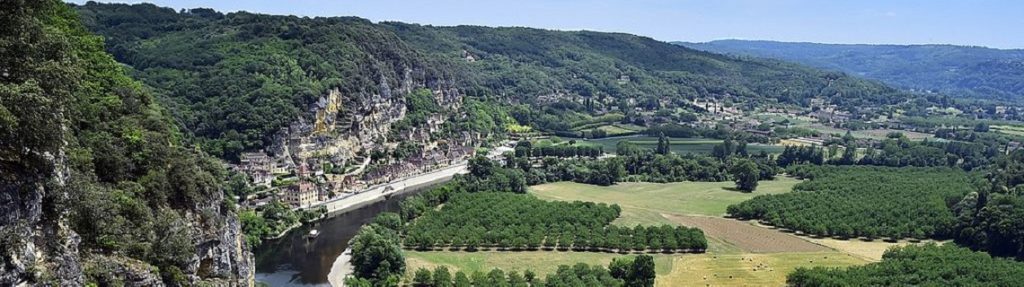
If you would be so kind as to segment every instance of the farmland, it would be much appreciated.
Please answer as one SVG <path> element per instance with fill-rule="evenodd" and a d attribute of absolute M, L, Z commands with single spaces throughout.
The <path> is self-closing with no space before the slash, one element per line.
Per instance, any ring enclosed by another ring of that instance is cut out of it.
<path fill-rule="evenodd" d="M 623 209 L 621 216 L 612 223 L 627 226 L 642 224 L 669 223 L 670 221 L 659 215 L 663 213 L 690 215 L 719 216 L 724 214 L 728 205 L 740 202 L 761 194 L 775 194 L 787 192 L 800 181 L 792 178 L 781 177 L 771 181 L 761 181 L 758 190 L 753 193 L 743 193 L 729 190 L 735 185 L 731 182 L 703 182 L 655 183 L 622 183 L 612 186 L 599 186 L 565 182 L 550 183 L 531 187 L 531 192 L 542 199 L 571 201 L 578 200 L 621 205 Z"/>
<path fill-rule="evenodd" d="M 829 251 L 813 252 L 772 253 L 764 254 L 740 253 L 676 254 L 671 255 L 651 254 L 655 258 L 657 277 L 656 286 L 705 286 L 709 284 L 716 286 L 776 286 L 784 284 L 786 274 L 801 266 L 839 267 L 863 264 L 867 262 L 857 257 L 830 250 Z M 543 251 L 527 252 L 429 252 L 407 251 L 407 279 L 411 278 L 414 271 L 421 267 L 430 269 L 439 265 L 446 265 L 454 271 L 459 270 L 467 273 L 477 271 L 486 272 L 494 268 L 505 270 L 515 270 L 521 273 L 528 269 L 540 274 L 547 274 L 554 271 L 558 265 L 570 265 L 582 262 L 593 264 L 607 265 L 613 258 L 625 256 L 612 253 L 568 252 L 551 253 Z"/>
<path fill-rule="evenodd" d="M 606 187 L 566 182 L 561 182 L 532 186 L 529 193 L 542 199 L 556 201 L 587 201 L 599 203 L 616 203 L 622 207 L 622 213 L 612 224 L 623 226 L 666 224 L 700 227 L 706 234 L 710 243 L 706 254 L 653 254 L 656 264 L 658 286 L 749 286 L 784 285 L 786 274 L 802 266 L 837 267 L 859 265 L 878 260 L 855 252 L 848 253 L 814 241 L 810 238 L 798 236 L 748 222 L 722 218 L 726 206 L 744 201 L 760 194 L 780 194 L 789 192 L 801 180 L 782 177 L 775 180 L 762 181 L 754 193 L 733 192 L 731 182 L 684 182 L 663 184 L 651 183 L 622 183 Z M 492 251 L 470 252 L 432 251 L 424 252 L 407 251 L 407 276 L 411 278 L 413 271 L 421 267 L 430 268 L 439 265 L 446 265 L 456 270 L 485 272 L 494 268 L 523 271 L 529 269 L 541 274 L 549 273 L 559 265 L 570 265 L 580 262 L 606 265 L 613 258 L 630 255 L 598 252 L 546 251 L 504 252 Z M 889 247 L 890 243 L 857 241 L 856 247 L 873 251 Z"/>
<path fill-rule="evenodd" d="M 714 146 L 722 143 L 722 140 L 705 138 L 669 138 L 671 146 L 671 151 L 679 154 L 692 153 L 711 153 Z M 576 140 L 581 144 L 597 145 L 603 147 L 606 152 L 613 153 L 619 141 L 628 141 L 640 147 L 650 149 L 656 146 L 658 139 L 657 137 L 643 136 L 629 136 L 627 137 L 614 137 L 588 140 L 582 139 Z M 782 151 L 783 147 L 779 146 L 752 143 L 747 146 L 749 153 L 756 153 L 763 151 L 770 153 L 778 153 Z"/>

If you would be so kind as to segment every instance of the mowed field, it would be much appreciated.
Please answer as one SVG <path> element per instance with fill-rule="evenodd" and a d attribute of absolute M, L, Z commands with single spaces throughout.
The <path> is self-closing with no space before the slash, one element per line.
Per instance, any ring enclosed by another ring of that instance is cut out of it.
<path fill-rule="evenodd" d="M 578 200 L 621 205 L 623 213 L 613 224 L 628 226 L 658 224 L 674 224 L 660 214 L 720 216 L 725 215 L 727 206 L 744 201 L 760 194 L 773 194 L 789 192 L 800 180 L 784 177 L 780 177 L 775 180 L 759 182 L 757 190 L 752 193 L 744 193 L 730 190 L 736 185 L 732 182 L 690 182 L 668 183 L 620 183 L 613 186 L 603 186 L 589 185 L 570 182 L 561 182 L 532 186 L 529 191 L 541 199 L 569 201 Z"/>
<path fill-rule="evenodd" d="M 811 252 L 770 253 L 763 254 L 751 253 L 660 254 L 650 254 L 655 258 L 656 286 L 748 286 L 784 286 L 786 274 L 801 266 L 817 266 L 840 267 L 867 263 L 863 259 L 833 251 Z M 574 265 L 578 263 L 596 264 L 606 266 L 613 258 L 635 256 L 611 253 L 560 251 L 540 251 L 506 252 L 492 251 L 466 252 L 430 251 L 423 252 L 406 250 L 407 268 L 406 279 L 411 279 L 416 269 L 423 268 L 431 269 L 440 265 L 446 266 L 453 272 L 460 270 L 469 274 L 475 271 L 487 272 L 494 268 L 499 268 L 507 272 L 514 270 L 521 274 L 526 270 L 531 270 L 542 276 L 554 272 L 559 265 Z"/>
<path fill-rule="evenodd" d="M 655 148 L 659 137 L 643 136 L 625 136 L 623 137 L 613 137 L 597 139 L 576 139 L 578 144 L 598 146 L 603 147 L 605 152 L 610 153 L 614 153 L 616 149 L 616 145 L 621 141 L 628 141 L 642 148 Z M 674 153 L 684 154 L 688 153 L 701 154 L 711 153 L 714 147 L 721 144 L 723 140 L 704 138 L 670 138 L 670 148 Z M 774 145 L 769 145 L 754 143 L 750 143 L 747 147 L 748 152 L 753 153 L 758 153 L 762 151 L 770 153 L 781 153 L 785 147 Z"/>
<path fill-rule="evenodd" d="M 763 194 L 789 192 L 799 180 L 788 178 L 780 178 L 772 181 L 761 181 L 755 193 L 743 193 L 732 190 L 733 182 L 631 183 L 623 183 L 606 187 L 564 182 L 546 184 L 531 187 L 531 194 L 546 200 L 572 201 L 576 200 L 619 204 L 623 209 L 622 215 L 613 224 L 625 226 L 663 224 L 695 226 L 705 231 L 709 241 L 709 249 L 704 254 L 651 254 L 656 258 L 657 286 L 784 286 L 786 274 L 797 268 L 818 266 L 839 267 L 864 264 L 878 260 L 885 249 L 897 243 L 852 241 L 829 239 L 817 239 L 799 236 L 749 222 L 723 218 L 727 206 Z M 494 268 L 523 271 L 529 269 L 544 275 L 556 269 L 558 265 L 572 265 L 580 262 L 605 265 L 614 257 L 631 256 L 614 253 L 559 251 L 499 252 L 495 251 L 466 252 L 431 251 L 425 252 L 407 251 L 408 277 L 418 268 L 445 265 L 451 268 L 470 272 L 478 270 L 486 272 Z"/>
<path fill-rule="evenodd" d="M 990 128 L 1001 133 L 1018 136 L 1024 136 L 1024 127 L 1020 126 L 1002 125 L 994 125 L 990 127 Z"/>
<path fill-rule="evenodd" d="M 910 131 L 890 129 L 870 129 L 866 130 L 855 130 L 850 132 L 854 137 L 861 138 L 866 138 L 879 140 L 883 140 L 887 138 L 888 134 L 894 132 L 901 133 L 911 140 L 922 140 L 928 138 L 934 138 L 933 134 Z M 820 131 L 820 132 L 830 134 L 838 134 L 842 135 L 846 133 L 846 130 L 820 125 L 822 124 L 812 124 L 807 126 L 809 128 Z"/>

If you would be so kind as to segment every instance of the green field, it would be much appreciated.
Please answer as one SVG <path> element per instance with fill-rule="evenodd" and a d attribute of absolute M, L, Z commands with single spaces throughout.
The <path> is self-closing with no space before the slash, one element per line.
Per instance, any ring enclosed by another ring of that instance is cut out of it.
<path fill-rule="evenodd" d="M 705 138 L 670 138 L 671 150 L 676 153 L 682 154 L 689 153 L 711 153 L 714 147 L 722 143 L 722 140 Z M 648 148 L 652 149 L 657 145 L 658 137 L 642 136 L 628 136 L 626 137 L 616 137 L 597 139 L 576 139 L 579 144 L 603 146 L 605 152 L 614 153 L 618 142 L 623 141 L 629 141 L 643 148 Z M 749 152 L 756 153 L 763 151 L 770 153 L 781 153 L 784 147 L 780 146 L 751 143 L 747 148 Z"/>
<path fill-rule="evenodd" d="M 850 133 L 857 138 L 865 138 L 869 139 L 882 140 L 886 139 L 889 133 L 896 132 L 901 133 L 911 140 L 922 140 L 927 138 L 929 139 L 934 138 L 933 134 L 910 131 L 890 129 L 870 129 L 866 130 L 855 130 Z M 807 127 L 811 129 L 817 130 L 825 134 L 837 134 L 841 135 L 845 134 L 847 130 L 824 126 L 819 124 L 812 124 Z"/>
<path fill-rule="evenodd" d="M 532 193 L 543 199 L 556 200 L 577 200 L 620 204 L 623 209 L 622 215 L 613 224 L 632 226 L 638 224 L 672 224 L 668 220 L 661 216 L 662 212 L 683 215 L 698 215 L 719 216 L 724 214 L 728 205 L 738 203 L 760 194 L 788 193 L 799 180 L 779 176 L 776 180 L 760 182 L 756 191 L 751 194 L 730 190 L 736 185 L 732 182 L 695 182 L 663 183 L 621 183 L 611 186 L 600 186 L 566 182 L 561 182 L 532 186 L 530 189 Z"/>
<path fill-rule="evenodd" d="M 644 127 L 639 126 L 630 124 L 615 124 L 611 125 L 604 125 L 596 128 L 606 132 L 608 136 L 616 136 L 630 134 L 634 134 L 643 131 Z"/>
<path fill-rule="evenodd" d="M 1011 135 L 1020 136 L 1024 136 L 1024 127 L 1020 126 L 1002 125 L 994 125 L 989 128 L 995 131 L 1006 134 Z"/>

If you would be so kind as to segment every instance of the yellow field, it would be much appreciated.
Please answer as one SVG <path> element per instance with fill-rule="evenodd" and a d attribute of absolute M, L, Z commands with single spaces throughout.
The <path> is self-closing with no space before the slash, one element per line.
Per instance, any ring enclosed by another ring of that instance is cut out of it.
<path fill-rule="evenodd" d="M 841 267 L 867 263 L 860 258 L 834 251 L 823 252 L 800 253 L 740 254 L 715 254 L 711 253 L 699 255 L 673 257 L 670 271 L 666 273 L 657 273 L 656 286 L 715 286 L 784 286 L 786 275 L 798 267 L 814 266 L 831 267 Z"/>
<path fill-rule="evenodd" d="M 1024 127 L 1019 126 L 1001 125 L 992 125 L 991 129 L 1005 134 L 1012 135 L 1020 136 L 1024 136 Z"/>
<path fill-rule="evenodd" d="M 748 253 L 731 253 L 721 254 L 709 252 L 704 254 L 654 254 L 657 277 L 657 286 L 705 286 L 709 283 L 713 286 L 784 286 L 786 274 L 801 266 L 819 266 L 840 267 L 867 263 L 867 261 L 854 256 L 834 251 L 823 252 L 754 254 Z M 443 251 L 429 252 L 407 251 L 407 279 L 411 279 L 417 268 L 426 268 L 431 270 L 438 265 L 446 265 L 453 273 L 458 269 L 470 275 L 474 271 L 486 272 L 494 268 L 499 268 L 507 272 L 514 270 L 521 273 L 528 269 L 542 276 L 552 273 L 556 270 L 558 265 L 573 265 L 580 262 L 605 266 L 615 257 L 634 256 L 608 253 L 543 251 L 513 252 L 488 251 L 484 252 L 453 252 Z"/>
<path fill-rule="evenodd" d="M 635 256 L 626 254 L 591 252 L 557 251 L 524 251 L 520 252 L 498 251 L 463 252 L 435 251 L 406 251 L 407 273 L 409 277 L 419 268 L 426 268 L 431 270 L 438 265 L 446 265 L 453 273 L 457 270 L 461 270 L 469 275 L 473 272 L 480 271 L 485 273 L 496 267 L 505 271 L 517 271 L 521 273 L 528 269 L 533 271 L 542 276 L 556 271 L 559 265 L 574 265 L 581 262 L 589 264 L 607 266 L 613 258 Z M 653 254 L 657 273 L 671 273 L 673 256 L 692 256 L 688 254 L 677 255 Z"/>
<path fill-rule="evenodd" d="M 578 200 L 621 205 L 623 209 L 622 215 L 613 224 L 628 226 L 639 224 L 672 224 L 660 214 L 664 213 L 687 215 L 697 215 L 720 216 L 724 214 L 728 205 L 738 203 L 761 194 L 772 194 L 788 192 L 800 181 L 792 178 L 780 177 L 775 180 L 759 182 L 758 188 L 752 193 L 746 193 L 730 190 L 736 185 L 732 182 L 702 182 L 658 183 L 620 183 L 613 186 L 599 186 L 567 182 L 561 182 L 532 186 L 529 191 L 542 199 L 571 201 Z"/>

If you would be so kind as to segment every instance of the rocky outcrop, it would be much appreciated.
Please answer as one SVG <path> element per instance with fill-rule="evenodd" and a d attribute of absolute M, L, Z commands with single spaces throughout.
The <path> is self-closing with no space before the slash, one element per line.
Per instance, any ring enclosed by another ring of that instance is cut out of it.
<path fill-rule="evenodd" d="M 129 286 L 165 286 L 155 267 L 140 261 L 127 258 L 102 255 L 92 255 L 82 260 L 86 270 L 104 270 L 104 274 L 94 274 L 102 285 Z"/>
<path fill-rule="evenodd" d="M 216 224 L 197 224 L 192 227 L 196 246 L 196 253 L 187 270 L 193 282 L 201 282 L 218 286 L 252 286 L 254 282 L 255 265 L 250 251 L 244 240 L 244 235 L 241 231 L 241 224 L 238 218 L 234 213 L 227 210 L 219 210 L 223 208 L 218 201 L 216 205 L 203 209 L 209 214 L 217 214 Z M 190 222 L 204 222 L 201 220 L 193 220 Z"/>
<path fill-rule="evenodd" d="M 79 237 L 66 223 L 67 211 L 60 208 L 62 202 L 67 201 L 68 195 L 64 185 L 69 173 L 63 152 L 56 153 L 44 152 L 38 156 L 47 163 L 43 170 L 18 170 L 5 166 L 0 173 L 0 243 L 2 263 L 0 267 L 0 286 L 22 285 L 28 282 L 47 281 L 65 286 L 82 285 L 82 274 L 78 256 Z"/>

